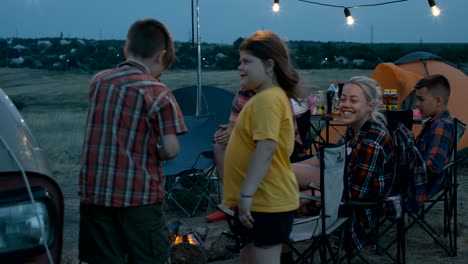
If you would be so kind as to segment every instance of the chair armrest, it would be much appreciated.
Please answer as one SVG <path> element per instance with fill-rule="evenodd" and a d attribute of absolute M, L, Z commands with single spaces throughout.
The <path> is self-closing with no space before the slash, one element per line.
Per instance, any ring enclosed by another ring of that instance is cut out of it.
<path fill-rule="evenodd" d="M 313 183 L 309 183 L 308 186 L 309 189 L 314 190 L 320 191 L 320 188 L 316 185 Z"/>
<path fill-rule="evenodd" d="M 300 194 L 300 198 L 305 199 L 311 200 L 312 201 L 319 202 L 321 201 L 320 197 L 315 196 L 304 193 L 301 192 Z"/>
<path fill-rule="evenodd" d="M 456 165 L 456 162 L 455 161 L 451 161 L 447 164 L 446 164 L 442 170 L 444 172 L 448 170 Z"/>
<path fill-rule="evenodd" d="M 233 217 L 235 212 L 232 210 L 227 206 L 223 204 L 218 204 L 217 207 L 217 209 L 221 211 L 227 215 L 231 217 Z"/>
<path fill-rule="evenodd" d="M 352 206 L 356 207 L 363 206 L 376 206 L 382 203 L 380 202 L 367 202 L 355 201 L 349 200 L 341 203 L 341 205 L 348 206 Z"/>
<path fill-rule="evenodd" d="M 207 150 L 209 151 L 204 151 L 200 153 L 206 158 L 210 159 L 214 159 L 214 155 L 213 150 Z"/>

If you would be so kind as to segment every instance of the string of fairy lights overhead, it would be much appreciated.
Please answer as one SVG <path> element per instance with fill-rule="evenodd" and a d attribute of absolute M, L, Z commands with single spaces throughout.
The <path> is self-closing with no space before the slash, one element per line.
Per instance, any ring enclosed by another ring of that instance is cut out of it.
<path fill-rule="evenodd" d="M 350 6 L 336 5 L 328 4 L 320 2 L 305 0 L 298 0 L 298 1 L 324 6 L 339 8 L 343 8 L 346 19 L 346 23 L 349 25 L 353 25 L 355 21 L 351 14 L 350 9 L 354 8 L 363 7 L 367 7 L 384 5 L 391 4 L 409 1 L 407 0 L 399 0 L 389 1 L 371 4 L 367 4 Z M 428 0 L 429 7 L 431 8 L 432 15 L 435 16 L 439 16 L 441 12 L 441 11 L 437 6 L 435 2 L 435 0 Z M 272 8 L 274 12 L 279 12 L 280 9 L 279 0 L 274 0 L 274 4 L 273 4 Z"/>

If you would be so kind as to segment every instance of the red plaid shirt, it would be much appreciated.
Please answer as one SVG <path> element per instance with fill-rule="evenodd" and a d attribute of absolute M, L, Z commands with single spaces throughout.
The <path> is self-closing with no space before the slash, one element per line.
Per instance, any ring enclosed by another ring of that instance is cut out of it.
<path fill-rule="evenodd" d="M 180 109 L 173 95 L 168 88 L 151 76 L 149 70 L 142 64 L 132 60 L 128 60 L 117 67 L 97 74 L 90 83 L 89 102 L 79 181 L 79 193 L 83 203 L 113 207 L 129 207 L 153 204 L 163 200 L 164 195 L 162 169 L 161 162 L 158 158 L 157 145 L 162 135 L 179 134 L 187 131 Z"/>
<path fill-rule="evenodd" d="M 232 103 L 232 108 L 231 113 L 229 119 L 230 122 L 235 123 L 240 112 L 247 102 L 255 95 L 255 91 L 242 88 L 243 89 L 239 90 L 234 99 Z"/>
<path fill-rule="evenodd" d="M 345 200 L 349 200 L 365 202 L 375 202 L 383 199 L 391 186 L 392 181 L 394 174 L 394 147 L 389 133 L 386 128 L 374 122 L 368 121 L 362 127 L 356 139 L 355 140 L 353 130 L 349 127 L 346 136 L 346 140 L 350 142 L 347 147 L 348 155 L 347 166 L 345 174 L 345 188 L 343 195 Z M 374 218 L 381 213 L 381 210 L 371 207 L 363 207 L 353 208 L 351 215 L 351 222 L 347 234 L 347 239 L 350 252 L 356 254 L 364 249 L 366 232 L 365 230 L 371 228 Z"/>

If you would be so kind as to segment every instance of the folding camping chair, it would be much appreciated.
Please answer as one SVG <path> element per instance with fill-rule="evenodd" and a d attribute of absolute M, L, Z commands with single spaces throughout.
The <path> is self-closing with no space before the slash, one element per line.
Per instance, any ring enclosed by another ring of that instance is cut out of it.
<path fill-rule="evenodd" d="M 323 263 L 328 263 L 327 257 L 337 264 L 341 250 L 341 245 L 336 253 L 328 238 L 346 222 L 347 217 L 338 217 L 338 210 L 340 205 L 343 188 L 343 178 L 345 162 L 345 144 L 334 145 L 323 143 L 319 143 L 320 158 L 322 166 L 320 175 L 321 181 L 320 188 L 311 184 L 310 187 L 313 190 L 321 189 L 321 196 L 318 197 L 305 194 L 301 194 L 301 198 L 310 200 L 321 203 L 320 214 L 316 216 L 297 218 L 294 221 L 293 227 L 288 245 L 295 255 L 294 263 L 312 263 L 317 249 L 320 253 L 320 258 Z M 244 245 L 240 238 L 236 236 L 233 232 L 234 211 L 224 205 L 218 205 L 218 209 L 224 212 L 227 216 L 227 221 L 230 231 L 224 233 L 234 240 L 234 244 L 228 245 L 227 249 L 237 254 Z M 312 241 L 312 243 L 306 250 L 302 251 L 294 245 L 304 241 Z"/>
<path fill-rule="evenodd" d="M 431 198 L 425 201 L 424 206 L 419 213 L 409 213 L 410 219 L 412 220 L 405 229 L 405 233 L 414 226 L 418 225 L 450 256 L 457 256 L 457 238 L 458 234 L 457 227 L 457 191 L 458 187 L 457 176 L 457 165 L 459 161 L 457 159 L 457 146 L 460 139 L 464 133 L 466 125 L 455 117 L 454 121 L 455 125 L 453 145 L 450 162 L 443 169 L 445 175 L 442 190 L 437 194 Z M 431 225 L 429 220 L 434 219 L 434 217 L 428 217 L 432 209 L 442 202 L 443 206 L 443 236 Z"/>
<path fill-rule="evenodd" d="M 410 160 L 408 153 L 414 153 L 416 150 L 414 144 L 414 137 L 412 131 L 413 115 L 412 110 L 404 110 L 402 111 L 384 111 L 387 121 L 387 128 L 392 138 L 396 155 L 394 176 L 390 187 L 382 200 L 374 202 L 361 202 L 351 201 L 344 204 L 344 206 L 357 207 L 362 206 L 371 207 L 381 211 L 381 215 L 367 234 L 366 239 L 371 243 L 376 244 L 376 253 L 379 255 L 385 255 L 394 263 L 406 263 L 405 248 L 403 202 L 407 195 L 408 176 L 413 175 L 414 164 Z M 366 263 L 370 263 L 362 253 L 357 255 Z M 394 231 L 389 238 L 389 231 L 395 227 Z M 396 248 L 391 248 L 396 244 Z"/>
<path fill-rule="evenodd" d="M 312 184 L 308 185 L 313 190 L 320 190 L 320 197 L 301 194 L 301 198 L 311 200 L 316 202 L 320 202 L 320 212 L 318 216 L 299 218 L 295 218 L 288 245 L 295 254 L 294 263 L 313 263 L 317 250 L 319 253 L 319 257 L 322 263 L 328 263 L 330 260 L 336 264 L 340 260 L 340 256 L 344 232 L 344 225 L 349 217 L 339 217 L 338 213 L 344 186 L 343 178 L 345 167 L 345 144 L 329 144 L 321 142 L 317 143 L 321 165 L 320 172 L 320 189 Z M 341 236 L 339 246 L 335 251 L 329 238 L 332 234 L 337 232 L 341 227 Z M 311 241 L 311 243 L 303 252 L 296 245 L 300 242 L 305 241 Z"/>
<path fill-rule="evenodd" d="M 183 116 L 189 132 L 178 137 L 180 146 L 180 154 L 174 159 L 163 162 L 163 171 L 165 178 L 165 190 L 166 198 L 172 202 L 188 216 L 194 216 L 204 200 L 213 206 L 216 206 L 216 199 L 213 198 L 210 192 L 210 183 L 216 182 L 218 196 L 220 195 L 219 191 L 220 185 L 217 177 L 213 174 L 215 166 L 212 151 L 212 137 L 217 127 L 216 115 L 212 114 L 207 115 L 193 116 Z M 181 200 L 180 193 L 185 197 L 184 201 Z M 179 189 L 184 188 L 182 193 Z M 190 206 L 189 203 L 194 205 Z"/>

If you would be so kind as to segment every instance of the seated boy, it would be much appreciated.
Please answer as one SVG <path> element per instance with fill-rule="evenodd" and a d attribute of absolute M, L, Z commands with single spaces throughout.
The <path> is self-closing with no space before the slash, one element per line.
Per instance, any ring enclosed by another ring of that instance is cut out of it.
<path fill-rule="evenodd" d="M 449 161 L 453 147 L 454 120 L 450 114 L 447 106 L 450 94 L 450 85 L 448 80 L 442 75 L 430 75 L 421 79 L 415 86 L 415 91 L 417 100 L 416 106 L 420 111 L 422 119 L 430 118 L 424 124 L 421 132 L 415 140 L 415 144 L 421 153 L 426 164 L 427 174 L 427 184 L 425 190 L 421 195 L 426 197 L 416 197 L 419 201 L 423 201 L 427 198 L 429 198 L 436 194 L 441 190 L 444 177 L 443 168 Z"/>

